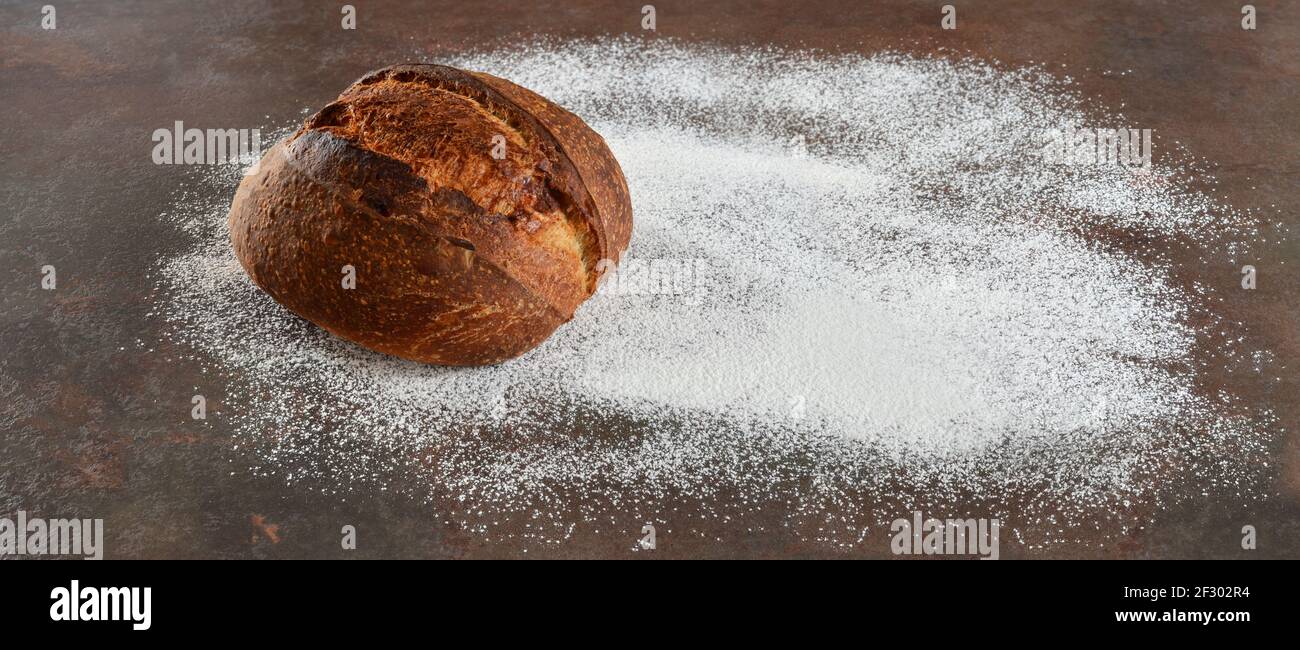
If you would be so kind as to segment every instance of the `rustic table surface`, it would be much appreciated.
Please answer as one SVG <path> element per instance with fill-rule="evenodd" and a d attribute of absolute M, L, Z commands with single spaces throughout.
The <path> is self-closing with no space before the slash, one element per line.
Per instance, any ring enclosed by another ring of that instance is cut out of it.
<path fill-rule="evenodd" d="M 367 532 L 357 557 L 512 557 L 521 551 L 446 525 L 437 506 L 382 491 L 335 497 L 244 472 L 219 421 L 198 431 L 189 426 L 189 387 L 212 381 L 161 340 L 149 268 L 185 243 L 174 227 L 157 218 L 184 172 L 150 162 L 151 131 L 179 120 L 196 125 L 279 124 L 327 101 L 367 70 L 408 59 L 417 45 L 436 55 L 541 35 L 576 37 L 623 34 L 737 45 L 771 44 L 839 52 L 959 52 L 1013 66 L 1043 63 L 1073 76 L 1079 89 L 1213 161 L 1218 191 L 1239 208 L 1260 208 L 1294 230 L 1300 186 L 1300 3 L 1258 0 L 1258 29 L 1242 30 L 1239 2 L 1042 1 L 959 2 L 960 29 L 940 31 L 940 1 L 749 0 L 735 3 L 656 0 L 657 32 L 642 32 L 641 3 L 574 0 L 526 2 L 356 1 L 358 30 L 339 30 L 340 3 L 214 1 L 56 2 L 57 30 L 41 30 L 41 2 L 6 2 L 0 9 L 0 93 L 4 107 L 0 188 L 0 304 L 0 515 L 22 510 L 47 517 L 104 517 L 108 558 L 338 557 L 340 520 Z M 1293 235 L 1255 247 L 1260 286 L 1255 292 L 1223 291 L 1252 341 L 1275 352 L 1284 380 L 1267 384 L 1244 376 L 1207 378 L 1276 411 L 1281 429 L 1264 498 L 1244 506 L 1228 497 L 1191 498 L 1153 512 L 1149 527 L 1122 537 L 1100 530 L 1096 545 L 1035 551 L 1007 546 L 1001 556 L 1174 557 L 1300 557 L 1300 398 L 1300 241 Z M 810 557 L 884 554 L 882 549 L 836 550 L 772 532 L 761 536 L 661 544 L 654 557 Z M 566 544 L 533 550 L 528 556 L 627 557 L 640 521 L 628 520 L 625 529 L 579 532 Z M 1240 282 L 1235 268 L 1226 260 L 1200 269 L 1202 281 L 1226 290 Z M 1257 526 L 1260 546 L 1251 556 L 1237 544 L 1243 523 Z M 59 268 L 59 291 L 40 291 L 38 270 L 47 263 Z"/>

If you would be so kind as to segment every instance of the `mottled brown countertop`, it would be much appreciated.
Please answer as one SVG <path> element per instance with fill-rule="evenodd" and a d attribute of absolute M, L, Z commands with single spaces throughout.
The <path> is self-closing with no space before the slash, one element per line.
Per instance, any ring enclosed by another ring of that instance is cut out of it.
<path fill-rule="evenodd" d="M 151 132 L 179 120 L 195 125 L 254 125 L 282 122 L 323 104 L 367 70 L 410 59 L 415 48 L 451 52 L 541 35 L 574 37 L 624 33 L 735 45 L 772 44 L 837 52 L 900 51 L 974 56 L 1014 66 L 1038 63 L 1073 77 L 1079 89 L 1213 161 L 1217 192 L 1239 207 L 1259 209 L 1295 229 L 1300 150 L 1300 4 L 1260 1 L 1257 31 L 1241 30 L 1238 2 L 1145 2 L 958 2 L 959 30 L 939 30 L 939 2 L 748 1 L 729 4 L 657 0 L 657 33 L 641 31 L 641 2 L 355 2 L 358 30 L 339 30 L 339 2 L 59 2 L 57 30 L 40 29 L 40 3 L 16 2 L 0 7 L 0 95 L 4 100 L 0 236 L 0 302 L 0 515 L 22 510 L 46 517 L 104 517 L 108 557 L 339 557 L 339 522 L 355 524 L 365 536 L 354 557 L 513 557 L 519 547 L 495 544 L 444 524 L 436 508 L 391 493 L 357 493 L 342 499 L 240 472 L 220 423 L 196 430 L 188 420 L 189 387 L 208 381 L 197 365 L 174 360 L 151 317 L 151 265 L 183 244 L 174 229 L 157 219 L 184 172 L 150 162 Z M 1270 496 L 1245 507 L 1232 500 L 1189 498 L 1157 513 L 1146 531 L 1122 538 L 1100 537 L 1101 549 L 1053 548 L 1051 555 L 1098 557 L 1300 557 L 1300 398 L 1300 238 L 1253 246 L 1260 289 L 1223 292 L 1252 342 L 1275 351 L 1284 381 L 1265 385 L 1243 377 L 1210 376 L 1206 379 L 1274 408 L 1282 428 Z M 770 533 L 716 543 L 661 538 L 657 557 L 834 557 L 842 552 Z M 579 533 L 562 546 L 533 550 L 529 556 L 650 557 L 630 551 L 641 523 L 630 517 L 624 529 Z M 1201 269 L 1200 281 L 1225 290 L 1239 283 L 1237 269 L 1226 259 Z M 39 290 L 39 268 L 46 263 L 59 268 L 59 291 Z M 1242 551 L 1238 542 L 1243 523 L 1258 527 L 1259 550 Z M 1003 558 L 1035 555 L 1007 545 Z"/>

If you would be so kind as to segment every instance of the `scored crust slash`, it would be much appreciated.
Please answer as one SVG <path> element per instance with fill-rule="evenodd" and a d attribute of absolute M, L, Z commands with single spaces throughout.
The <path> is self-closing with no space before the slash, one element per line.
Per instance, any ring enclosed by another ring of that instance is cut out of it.
<path fill-rule="evenodd" d="M 539 345 L 593 293 L 609 261 L 618 263 L 630 240 L 632 222 L 630 198 L 622 171 L 603 139 L 576 116 L 535 93 L 503 79 L 444 65 L 394 65 L 365 75 L 266 154 L 253 173 L 243 179 L 230 209 L 229 224 L 234 253 L 254 283 L 290 310 L 338 336 L 375 350 L 422 362 L 451 365 L 488 365 L 516 357 Z M 344 268 L 355 281 L 340 282 Z"/>

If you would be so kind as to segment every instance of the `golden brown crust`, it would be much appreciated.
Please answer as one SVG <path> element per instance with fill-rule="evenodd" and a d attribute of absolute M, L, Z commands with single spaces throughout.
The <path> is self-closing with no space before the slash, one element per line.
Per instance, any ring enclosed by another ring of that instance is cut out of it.
<path fill-rule="evenodd" d="M 441 66 L 419 65 L 386 68 L 363 77 L 264 157 L 257 172 L 243 180 L 230 211 L 230 227 L 235 253 L 254 282 L 291 310 L 337 335 L 383 352 L 430 363 L 465 365 L 493 363 L 520 355 L 546 339 L 595 289 L 599 259 L 619 259 L 630 234 L 630 206 L 622 173 L 601 139 L 574 115 L 509 82 Z M 349 263 L 356 268 L 356 289 L 342 288 L 342 268 Z"/>
<path fill-rule="evenodd" d="M 602 244 L 600 258 L 617 262 L 630 241 L 632 219 L 630 196 L 620 167 L 609 151 L 604 139 L 575 115 L 529 90 L 506 80 L 476 71 L 473 75 L 506 97 L 526 113 L 532 115 L 554 140 L 559 150 L 574 167 L 594 206 L 595 219 L 593 225 Z"/>

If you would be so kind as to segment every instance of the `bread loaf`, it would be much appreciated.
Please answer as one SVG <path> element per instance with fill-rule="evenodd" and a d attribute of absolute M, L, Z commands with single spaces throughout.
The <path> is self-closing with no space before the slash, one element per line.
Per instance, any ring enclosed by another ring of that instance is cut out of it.
<path fill-rule="evenodd" d="M 490 364 L 516 357 L 540 344 L 594 292 L 600 273 L 626 249 L 632 228 L 630 199 L 622 171 L 602 138 L 579 118 L 529 90 L 491 75 L 436 65 L 398 65 L 366 74 L 285 140 L 275 145 L 239 186 L 228 218 L 235 255 L 254 283 L 291 311 L 340 337 L 381 352 L 428 363 L 454 365 Z"/>

